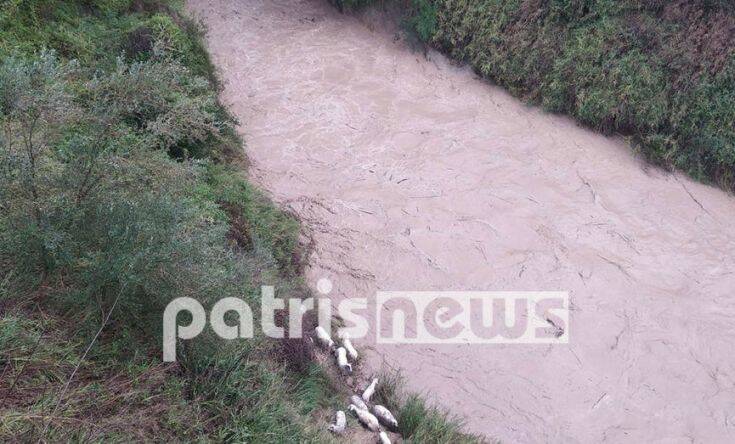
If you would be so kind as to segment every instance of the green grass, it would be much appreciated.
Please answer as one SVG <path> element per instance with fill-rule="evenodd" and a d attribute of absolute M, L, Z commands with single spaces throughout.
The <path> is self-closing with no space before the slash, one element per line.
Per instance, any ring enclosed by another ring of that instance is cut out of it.
<path fill-rule="evenodd" d="M 242 240 L 246 245 L 270 255 L 282 272 L 294 276 L 299 273 L 301 265 L 298 253 L 298 241 L 299 223 L 294 217 L 276 208 L 272 204 L 260 191 L 244 180 L 231 166 L 210 164 L 207 168 L 204 181 L 196 190 L 198 197 L 215 202 L 227 210 L 230 220 L 235 221 L 246 234 L 247 238 Z"/>
<path fill-rule="evenodd" d="M 4 313 L 0 320 L 0 342 L 3 352 L 1 364 L 4 369 L 0 388 L 6 401 L 0 411 L 0 439 L 8 441 L 31 441 L 43 435 L 49 441 L 64 440 L 87 441 L 109 440 L 118 442 L 149 439 L 156 436 L 176 436 L 183 439 L 205 437 L 207 432 L 199 427 L 206 418 L 195 404 L 186 402 L 181 395 L 187 382 L 172 369 L 162 366 L 160 362 L 140 354 L 124 363 L 102 358 L 111 352 L 115 345 L 105 340 L 95 352 L 96 358 L 83 362 L 58 411 L 53 413 L 58 400 L 56 395 L 77 362 L 85 339 L 79 335 L 70 335 L 70 327 L 57 317 L 29 316 L 28 312 Z"/>
<path fill-rule="evenodd" d="M 331 439 L 313 419 L 318 410 L 334 404 L 332 382 L 299 354 L 287 354 L 283 344 L 267 338 L 229 342 L 217 340 L 210 331 L 179 346 L 177 364 L 161 363 L 161 313 L 168 302 L 178 296 L 193 295 L 206 306 L 225 296 L 244 297 L 256 312 L 260 285 L 275 285 L 283 295 L 304 296 L 298 256 L 298 222 L 277 208 L 237 170 L 242 150 L 230 116 L 217 100 L 217 77 L 201 42 L 201 30 L 181 14 L 176 3 L 160 1 L 9 1 L 0 10 L 0 336 L 0 394 L 0 440 L 93 441 L 150 441 L 323 442 Z"/>

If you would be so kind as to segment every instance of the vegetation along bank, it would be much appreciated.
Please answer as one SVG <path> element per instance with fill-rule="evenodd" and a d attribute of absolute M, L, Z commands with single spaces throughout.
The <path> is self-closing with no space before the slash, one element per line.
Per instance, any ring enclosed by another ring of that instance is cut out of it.
<path fill-rule="evenodd" d="M 683 170 L 699 180 L 714 182 L 728 190 L 735 188 L 735 5 L 729 1 L 589 0 L 397 0 L 391 3 L 404 14 L 404 22 L 412 34 L 456 59 L 470 64 L 477 73 L 529 102 L 540 104 L 549 111 L 568 114 L 584 124 L 606 133 L 619 133 L 630 137 L 633 146 L 654 163 Z M 342 9 L 358 8 L 381 2 L 373 0 L 332 0 Z"/>
<path fill-rule="evenodd" d="M 161 323 L 163 308 L 177 296 L 194 296 L 206 307 L 226 296 L 243 297 L 256 309 L 260 285 L 276 285 L 280 296 L 309 296 L 301 277 L 302 256 L 298 221 L 273 206 L 244 176 L 246 161 L 233 119 L 219 103 L 217 78 L 201 40 L 201 28 L 183 14 L 180 2 L 159 0 L 2 0 L 0 8 L 0 373 L 0 440 L 47 441 L 144 441 L 329 442 L 335 439 L 325 428 L 336 407 L 342 408 L 347 395 L 338 382 L 316 363 L 310 341 L 258 339 L 245 341 L 221 341 L 210 331 L 179 346 L 176 364 L 164 364 L 161 359 Z M 395 412 L 407 439 L 469 441 L 476 439 L 460 434 L 458 424 L 416 397 L 401 398 L 395 385 L 383 384 L 378 397 Z"/>

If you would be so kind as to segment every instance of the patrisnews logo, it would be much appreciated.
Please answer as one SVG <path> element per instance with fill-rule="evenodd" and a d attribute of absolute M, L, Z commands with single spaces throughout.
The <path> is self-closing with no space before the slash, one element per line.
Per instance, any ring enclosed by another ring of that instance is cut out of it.
<path fill-rule="evenodd" d="M 373 304 L 366 298 L 346 298 L 336 303 L 336 310 L 344 325 L 338 329 L 338 334 L 345 334 L 352 338 L 372 340 L 379 344 L 490 344 L 494 343 L 543 344 L 562 344 L 569 342 L 569 297 L 567 292 L 483 291 L 378 291 Z M 194 298 L 182 297 L 169 302 L 163 317 L 163 349 L 164 361 L 175 361 L 177 340 L 193 339 L 203 332 L 208 320 L 213 332 L 223 340 L 254 338 L 256 324 L 253 309 L 242 299 L 230 297 L 222 299 L 213 305 L 208 317 L 203 306 Z M 276 297 L 274 286 L 263 286 L 261 290 L 260 313 L 260 329 L 265 336 L 284 339 L 288 327 L 288 338 L 301 338 L 303 318 L 308 311 L 316 310 L 320 327 L 331 333 L 332 302 L 329 298 L 285 299 Z M 192 320 L 186 326 L 178 323 L 179 313 L 188 313 Z M 275 316 L 278 311 L 286 314 L 287 324 L 277 325 Z M 331 285 L 321 281 L 319 292 L 324 295 L 331 291 Z M 225 322 L 227 313 L 236 314 L 238 318 Z"/>

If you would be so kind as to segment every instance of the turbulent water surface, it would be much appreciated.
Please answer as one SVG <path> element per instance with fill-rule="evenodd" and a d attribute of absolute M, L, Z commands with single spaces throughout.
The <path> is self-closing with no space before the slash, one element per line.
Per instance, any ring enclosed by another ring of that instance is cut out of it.
<path fill-rule="evenodd" d="M 377 290 L 566 290 L 572 297 L 569 345 L 531 345 L 371 346 L 368 361 L 376 368 L 384 364 L 402 369 L 412 389 L 428 393 L 439 403 L 466 417 L 468 429 L 510 442 L 595 442 L 600 441 L 733 442 L 735 435 L 735 200 L 723 192 L 644 165 L 623 142 L 578 127 L 572 121 L 526 106 L 437 54 L 415 53 L 392 34 L 338 13 L 321 0 L 190 0 L 190 9 L 208 24 L 208 43 L 226 84 L 221 98 L 241 121 L 252 165 L 251 176 L 280 203 L 298 213 L 313 244 L 309 279 L 331 278 L 334 298 L 371 296 Z"/>

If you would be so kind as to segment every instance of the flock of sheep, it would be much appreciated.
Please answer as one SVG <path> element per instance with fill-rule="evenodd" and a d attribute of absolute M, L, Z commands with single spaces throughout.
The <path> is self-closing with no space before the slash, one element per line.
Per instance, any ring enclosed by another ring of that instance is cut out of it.
<path fill-rule="evenodd" d="M 397 421 L 391 412 L 385 407 L 381 405 L 370 405 L 370 401 L 376 389 L 378 382 L 376 377 L 363 392 L 361 396 L 354 395 L 350 396 L 350 404 L 348 408 L 368 430 L 379 434 L 379 443 L 384 444 L 390 444 L 391 442 L 386 432 L 382 430 L 381 425 L 393 430 L 397 429 L 398 425 Z M 315 336 L 318 343 L 324 348 L 334 354 L 338 366 L 343 374 L 352 374 L 352 366 L 349 362 L 350 358 L 354 362 L 358 357 L 358 353 L 347 335 L 341 335 L 341 346 L 338 347 L 324 328 L 318 326 L 315 330 Z M 332 432 L 338 434 L 344 434 L 346 427 L 346 417 L 344 412 L 340 410 L 335 413 L 335 422 L 327 428 Z"/>

